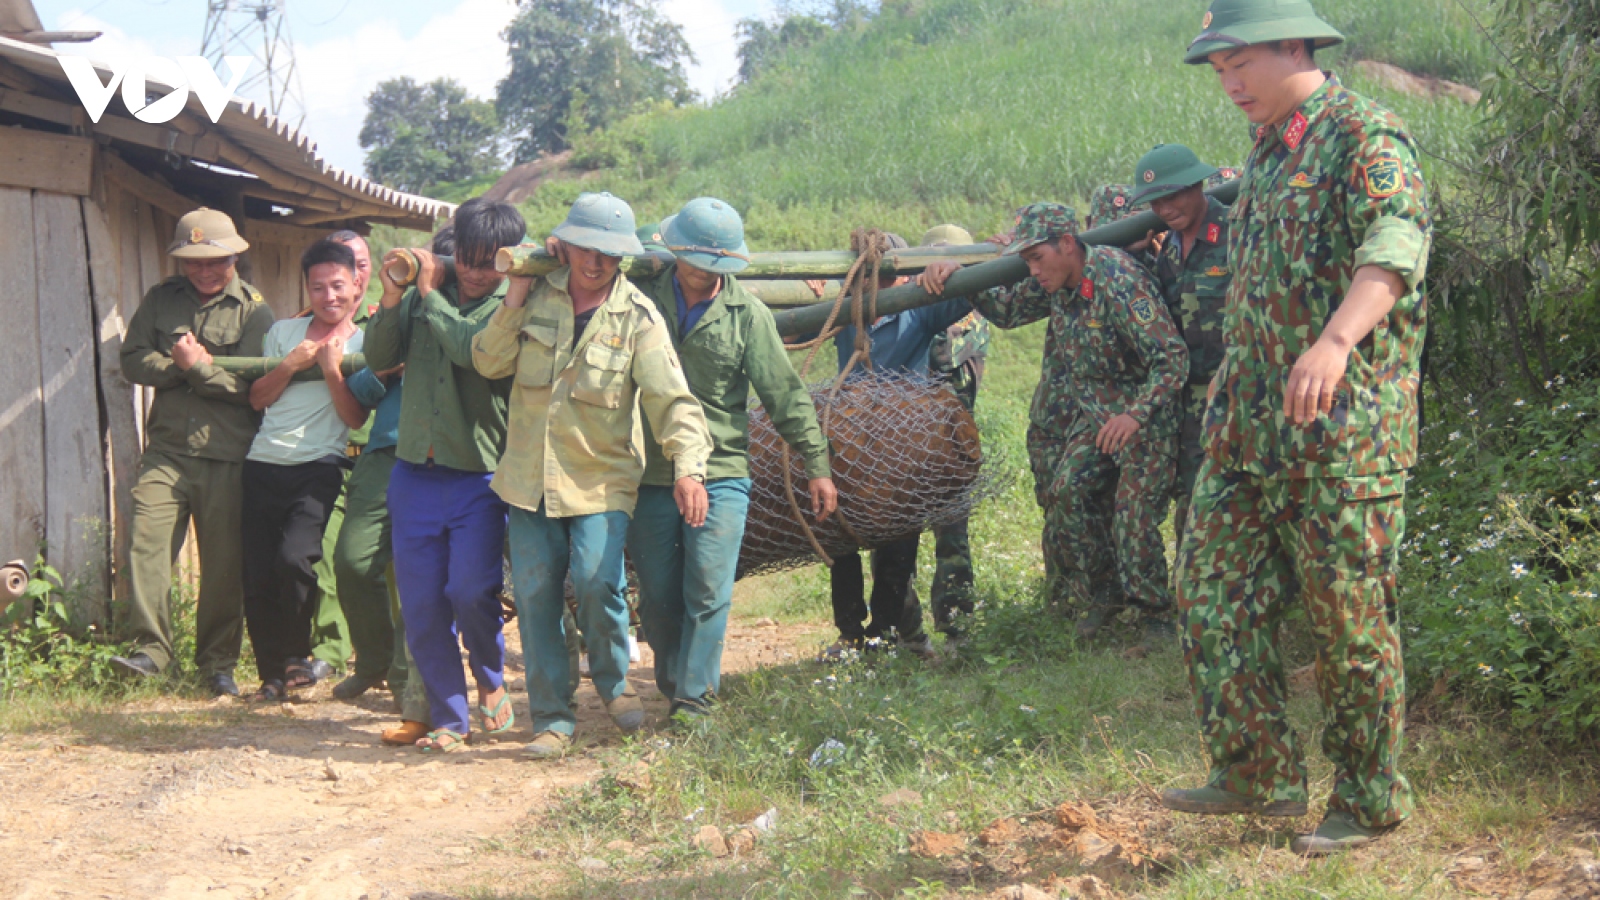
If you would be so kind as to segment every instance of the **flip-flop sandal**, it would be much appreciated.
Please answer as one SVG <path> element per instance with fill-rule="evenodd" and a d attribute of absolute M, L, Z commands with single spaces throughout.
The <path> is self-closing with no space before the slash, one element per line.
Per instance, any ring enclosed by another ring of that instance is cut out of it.
<path fill-rule="evenodd" d="M 428 742 L 425 746 L 419 741 L 417 745 L 422 753 L 432 753 L 447 754 L 466 749 L 467 736 L 448 729 L 441 728 L 430 732 L 423 738 Z"/>
<path fill-rule="evenodd" d="M 481 705 L 478 708 L 483 726 L 488 734 L 499 734 L 504 733 L 512 729 L 515 723 L 514 709 L 509 708 L 510 698 L 509 691 L 504 691 L 500 701 L 491 709 Z M 504 707 L 507 714 L 506 720 L 500 727 L 491 727 L 490 725 L 500 714 Z"/>

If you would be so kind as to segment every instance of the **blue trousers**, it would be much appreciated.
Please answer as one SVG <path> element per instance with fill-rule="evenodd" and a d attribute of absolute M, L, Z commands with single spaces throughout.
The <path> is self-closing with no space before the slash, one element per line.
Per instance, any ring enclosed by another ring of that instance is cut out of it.
<path fill-rule="evenodd" d="M 627 513 L 616 511 L 563 518 L 549 518 L 542 504 L 536 512 L 512 507 L 509 528 L 513 587 L 525 657 L 527 690 L 535 734 L 548 730 L 572 735 L 577 721 L 569 703 L 574 678 L 564 622 L 565 584 L 570 574 L 577 601 L 577 621 L 586 642 L 593 684 L 604 702 L 614 701 L 627 688 L 629 611 L 622 587 L 624 549 L 628 524 Z"/>
<path fill-rule="evenodd" d="M 391 515 L 394 564 L 407 643 L 427 696 L 432 727 L 467 734 L 470 726 L 467 690 L 459 649 L 464 644 L 477 687 L 489 693 L 503 686 L 504 641 L 500 599 L 507 505 L 488 487 L 492 475 L 397 461 L 391 474 L 388 503 Z"/>
<path fill-rule="evenodd" d="M 679 513 L 670 487 L 641 486 L 628 541 L 638 579 L 640 620 L 654 655 L 657 688 L 672 701 L 702 703 L 714 696 L 720 685 L 720 666 L 737 566 L 749 505 L 750 479 L 728 478 L 706 483 L 710 509 L 704 527 L 688 527 Z"/>

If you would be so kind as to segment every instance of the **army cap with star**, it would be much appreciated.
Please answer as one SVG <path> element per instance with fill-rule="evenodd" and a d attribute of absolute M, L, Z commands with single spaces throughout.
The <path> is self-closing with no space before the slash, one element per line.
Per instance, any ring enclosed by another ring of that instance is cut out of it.
<path fill-rule="evenodd" d="M 1132 199 L 1133 205 L 1141 205 L 1170 195 L 1202 182 L 1218 172 L 1217 168 L 1203 163 L 1191 149 L 1181 144 L 1162 144 L 1155 147 L 1140 159 L 1135 170 L 1136 192 Z"/>
<path fill-rule="evenodd" d="M 1005 248 L 1002 255 L 1014 255 L 1030 247 L 1057 239 L 1064 235 L 1075 235 L 1079 231 L 1077 216 L 1072 207 L 1052 202 L 1037 202 L 1022 208 L 1017 215 L 1012 243 Z"/>
<path fill-rule="evenodd" d="M 1201 21 L 1201 34 L 1192 41 L 1184 55 L 1184 62 L 1190 64 L 1205 63 L 1211 53 L 1280 40 L 1311 40 L 1317 50 L 1344 42 L 1343 34 L 1318 16 L 1308 0 L 1214 0 Z"/>
<path fill-rule="evenodd" d="M 168 249 L 169 255 L 182 259 L 214 259 L 235 256 L 249 249 L 249 244 L 239 235 L 234 223 L 228 215 L 219 211 L 202 207 L 185 214 L 179 219 L 175 228 L 174 238 Z"/>

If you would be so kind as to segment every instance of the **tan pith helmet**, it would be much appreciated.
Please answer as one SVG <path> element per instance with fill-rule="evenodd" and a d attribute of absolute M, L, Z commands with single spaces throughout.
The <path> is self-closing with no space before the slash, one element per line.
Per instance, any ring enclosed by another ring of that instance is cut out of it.
<path fill-rule="evenodd" d="M 219 258 L 238 255 L 249 249 L 249 244 L 239 235 L 234 223 L 227 214 L 201 206 L 178 219 L 173 241 L 168 250 L 169 255 L 182 259 L 196 259 Z"/>

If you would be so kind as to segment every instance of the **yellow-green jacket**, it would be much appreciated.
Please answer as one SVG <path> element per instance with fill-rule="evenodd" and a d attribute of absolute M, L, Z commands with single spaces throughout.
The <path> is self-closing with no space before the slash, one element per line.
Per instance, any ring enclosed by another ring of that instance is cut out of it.
<path fill-rule="evenodd" d="M 490 486 L 509 504 L 534 511 L 544 502 L 546 515 L 557 518 L 616 511 L 632 514 L 645 464 L 634 441 L 635 400 L 679 478 L 704 475 L 712 444 L 705 416 L 689 389 L 661 315 L 627 279 L 618 274 L 609 297 L 595 312 L 583 334 L 574 338 L 574 311 L 567 289 L 569 269 L 562 268 L 537 281 L 522 308 L 502 307 L 472 341 L 473 366 L 488 379 L 515 375 L 511 397 L 507 446 Z"/>

